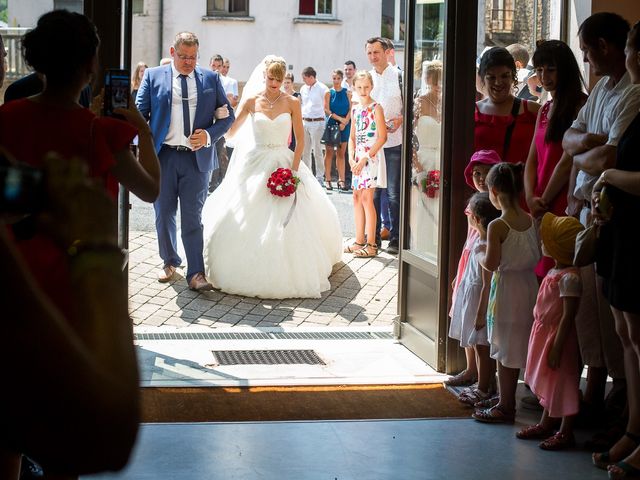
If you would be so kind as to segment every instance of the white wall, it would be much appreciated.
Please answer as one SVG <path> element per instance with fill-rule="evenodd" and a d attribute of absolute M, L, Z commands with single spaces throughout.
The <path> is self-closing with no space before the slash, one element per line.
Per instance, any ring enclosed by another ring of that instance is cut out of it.
<path fill-rule="evenodd" d="M 256 21 L 205 20 L 206 2 L 202 0 L 164 0 L 163 45 L 163 56 L 168 56 L 173 37 L 178 31 L 189 30 L 197 34 L 200 40 L 200 63 L 207 66 L 210 56 L 217 53 L 230 58 L 231 64 L 230 76 L 244 82 L 261 59 L 268 54 L 282 55 L 291 66 L 297 83 L 301 80 L 300 71 L 307 66 L 313 66 L 318 73 L 318 79 L 329 84 L 331 69 L 342 68 L 344 60 L 353 60 L 359 68 L 370 68 L 366 58 L 364 45 L 368 37 L 380 35 L 381 2 L 368 0 L 335 0 L 337 16 L 341 24 L 293 23 L 298 11 L 298 0 L 250 0 L 250 15 Z M 145 21 L 138 16 L 134 19 L 133 62 L 144 61 L 150 64 L 157 64 L 157 34 L 153 33 L 151 25 L 156 17 L 150 15 Z M 146 0 L 149 7 L 159 4 L 159 0 Z"/>
<path fill-rule="evenodd" d="M 53 9 L 54 5 L 54 0 L 8 0 L 8 25 L 11 27 L 34 27 L 36 24 L 39 17 L 43 14 Z"/>
<path fill-rule="evenodd" d="M 145 0 L 145 13 L 133 15 L 132 24 L 132 63 L 131 70 L 133 71 L 137 63 L 142 61 L 150 66 L 154 66 L 158 65 L 161 58 L 169 55 L 168 48 L 161 52 L 159 43 L 160 37 L 160 2 L 157 0 Z"/>
<path fill-rule="evenodd" d="M 569 23 L 568 34 L 568 42 L 578 61 L 581 71 L 586 82 L 589 82 L 589 65 L 583 61 L 583 55 L 580 49 L 578 34 L 579 28 L 583 21 L 591 15 L 592 9 L 592 4 L 591 0 L 572 0 L 570 3 Z M 589 88 L 593 86 L 590 84 Z"/>

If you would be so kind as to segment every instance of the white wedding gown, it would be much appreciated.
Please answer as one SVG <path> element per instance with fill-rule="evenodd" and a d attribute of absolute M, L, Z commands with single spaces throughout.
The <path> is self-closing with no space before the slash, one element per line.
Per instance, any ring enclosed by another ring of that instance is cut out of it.
<path fill-rule="evenodd" d="M 336 210 L 308 167 L 301 161 L 298 172 L 301 182 L 297 190 L 297 201 L 288 223 L 283 226 L 294 201 L 294 196 L 280 197 L 272 195 L 267 187 L 267 179 L 278 167 L 291 168 L 294 153 L 287 148 L 291 125 L 290 113 L 283 113 L 272 119 L 259 111 L 245 120 L 252 123 L 255 146 L 244 155 L 234 155 L 224 181 L 208 198 L 203 209 L 205 273 L 213 285 L 228 293 L 271 299 L 294 298 L 318 298 L 331 287 L 328 279 L 334 264 L 341 260 L 342 234 Z"/>
<path fill-rule="evenodd" d="M 411 214 L 410 224 L 417 227 L 410 230 L 410 247 L 432 258 L 437 258 L 438 248 L 439 200 L 439 195 L 431 199 L 414 187 L 411 191 Z M 419 117 L 415 130 L 419 145 L 417 156 L 424 172 L 439 169 L 440 158 L 441 124 L 431 116 L 424 115 Z"/>

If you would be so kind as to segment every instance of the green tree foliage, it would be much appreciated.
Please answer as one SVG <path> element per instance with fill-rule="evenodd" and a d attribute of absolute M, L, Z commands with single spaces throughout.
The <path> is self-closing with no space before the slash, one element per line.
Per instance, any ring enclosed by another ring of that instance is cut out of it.
<path fill-rule="evenodd" d="M 7 22 L 8 22 L 8 6 L 7 4 L 8 0 L 0 0 L 0 21 Z"/>

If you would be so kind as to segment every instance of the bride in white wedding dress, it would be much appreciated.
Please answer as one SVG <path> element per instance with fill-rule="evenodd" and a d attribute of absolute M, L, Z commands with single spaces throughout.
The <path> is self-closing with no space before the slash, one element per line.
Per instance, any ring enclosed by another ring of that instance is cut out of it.
<path fill-rule="evenodd" d="M 228 134 L 236 145 L 225 179 L 208 198 L 203 209 L 205 273 L 214 286 L 228 293 L 272 299 L 293 298 L 319 298 L 322 292 L 331 288 L 328 279 L 334 264 L 341 260 L 342 235 L 336 210 L 305 163 L 300 163 L 304 142 L 299 140 L 293 153 L 287 147 L 292 124 L 297 139 L 304 139 L 299 100 L 279 90 L 287 68 L 284 60 L 277 57 L 267 57 L 256 70 L 247 84 L 233 125 Z M 277 168 L 290 168 L 301 181 L 295 194 L 288 197 L 273 196 L 267 187 L 267 180 Z"/>

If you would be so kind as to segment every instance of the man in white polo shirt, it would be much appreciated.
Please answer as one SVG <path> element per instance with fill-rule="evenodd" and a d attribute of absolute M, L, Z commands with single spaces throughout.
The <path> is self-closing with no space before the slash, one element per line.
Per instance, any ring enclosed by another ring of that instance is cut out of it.
<path fill-rule="evenodd" d="M 388 63 L 387 56 L 388 45 L 387 40 L 380 37 L 374 37 L 367 40 L 366 51 L 369 62 L 373 68 L 369 71 L 373 78 L 374 87 L 370 96 L 383 107 L 388 134 L 384 149 L 387 179 L 387 191 L 390 228 L 389 244 L 386 251 L 392 254 L 397 254 L 399 247 L 400 197 L 400 174 L 403 114 L 403 105 L 401 87 L 401 74 L 397 67 Z M 382 224 L 381 213 L 381 196 L 384 190 L 378 187 L 374 194 L 374 203 L 378 217 L 376 244 L 380 245 L 380 232 Z"/>
<path fill-rule="evenodd" d="M 311 170 L 312 166 L 312 159 L 311 155 L 312 149 L 315 162 L 315 175 L 319 182 L 323 185 L 325 175 L 321 140 L 325 125 L 325 118 L 324 103 L 325 95 L 329 90 L 327 86 L 316 80 L 316 71 L 311 67 L 306 67 L 302 72 L 302 76 L 304 84 L 300 89 L 303 126 L 305 134 L 304 148 L 302 160 Z"/>
<path fill-rule="evenodd" d="M 232 107 L 235 109 L 237 106 L 239 101 L 238 90 L 238 84 L 237 80 L 228 76 L 228 74 L 230 67 L 230 61 L 228 58 L 224 58 L 222 66 L 220 67 L 218 71 L 221 75 L 220 79 L 226 94 Z"/>

